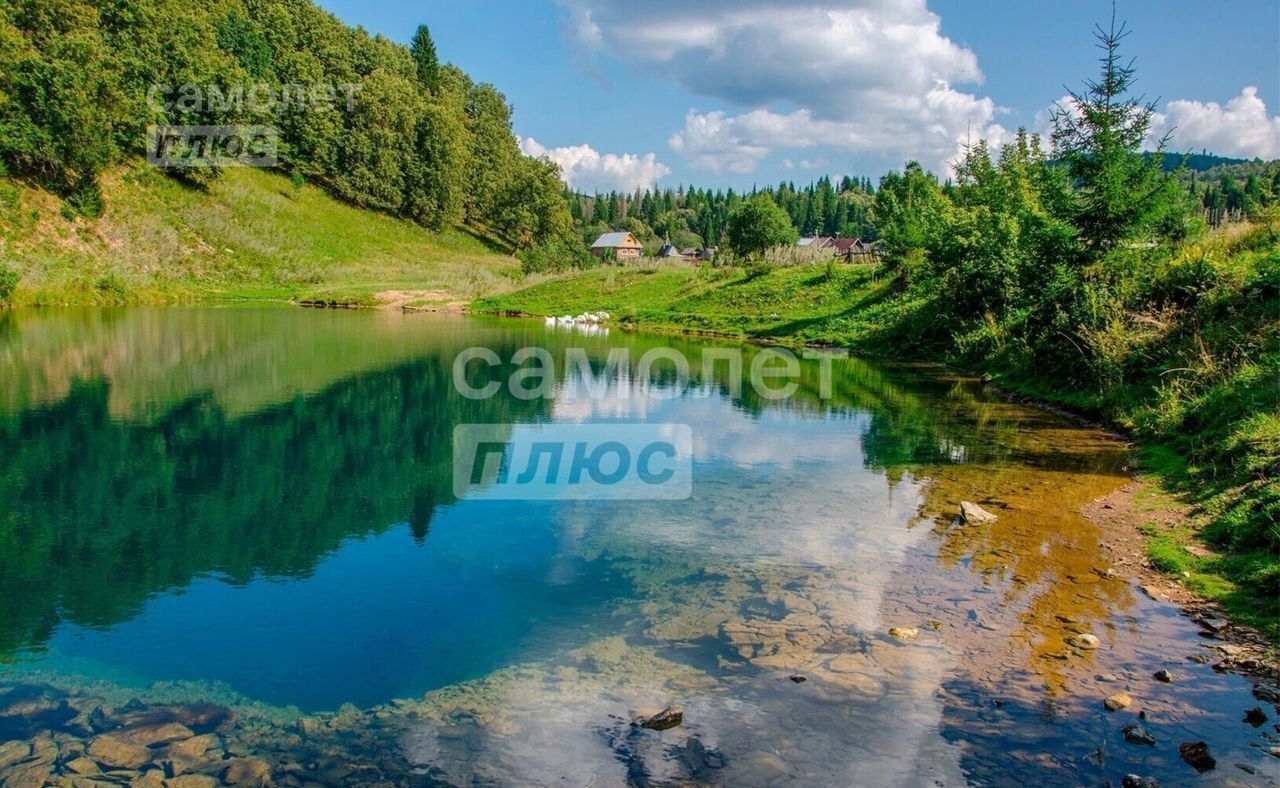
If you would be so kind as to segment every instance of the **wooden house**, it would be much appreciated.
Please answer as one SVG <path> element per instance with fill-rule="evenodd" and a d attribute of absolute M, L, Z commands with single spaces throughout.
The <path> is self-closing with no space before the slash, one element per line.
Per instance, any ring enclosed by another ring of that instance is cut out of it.
<path fill-rule="evenodd" d="M 612 250 L 616 260 L 637 259 L 641 257 L 644 248 L 632 232 L 612 232 L 601 235 L 590 247 L 591 254 L 597 257 L 605 257 Z"/>

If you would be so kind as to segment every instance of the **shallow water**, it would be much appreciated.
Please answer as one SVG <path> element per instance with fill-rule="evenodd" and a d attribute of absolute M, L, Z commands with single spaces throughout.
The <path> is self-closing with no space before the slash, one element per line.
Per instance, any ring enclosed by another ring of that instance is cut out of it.
<path fill-rule="evenodd" d="M 986 394 L 973 382 L 930 369 L 835 358 L 831 397 L 821 396 L 819 361 L 805 361 L 797 393 L 770 401 L 713 373 L 670 400 L 647 395 L 639 380 L 623 379 L 596 399 L 560 364 L 552 398 L 463 398 L 451 383 L 451 363 L 464 347 L 490 346 L 505 360 L 519 347 L 583 348 L 596 364 L 612 349 L 672 348 L 692 359 L 724 343 L 455 317 L 264 308 L 0 312 L 0 687 L 20 689 L 0 701 L 0 740 L 37 736 L 42 725 L 11 710 L 33 691 L 123 716 L 131 698 L 146 704 L 209 702 L 230 706 L 236 720 L 220 728 L 221 756 L 256 755 L 271 763 L 277 782 L 658 784 L 676 781 L 735 784 L 1103 784 L 1136 772 L 1166 783 L 1266 784 L 1279 779 L 1272 722 L 1255 729 L 1240 720 L 1256 701 L 1246 680 L 1187 658 L 1213 652 L 1196 625 L 1110 569 L 1099 530 L 1078 509 L 1123 484 L 1127 449 L 1109 436 Z M 459 423 L 605 423 L 689 424 L 693 440 L 693 494 L 687 501 L 503 501 L 454 498 L 451 435 Z M 1178 757 L 1178 743 L 1206 740 L 1218 767 L 1200 776 Z M 684 724 L 661 733 L 630 724 L 673 703 L 684 706 Z M 46 719 L 64 760 L 90 732 Z M 961 500 L 978 501 L 999 516 L 993 524 L 955 524 Z M 1127 744 L 1121 731 L 1142 713 L 1155 746 Z M 1124 689 L 1134 698 L 1128 710 L 1105 712 L 1101 699 Z M 1097 651 L 1072 648 L 1066 639 L 1083 630 L 1101 639 Z M 894 626 L 920 630 L 911 641 L 888 636 Z M 1176 673 L 1172 685 L 1151 679 L 1162 666 Z"/>

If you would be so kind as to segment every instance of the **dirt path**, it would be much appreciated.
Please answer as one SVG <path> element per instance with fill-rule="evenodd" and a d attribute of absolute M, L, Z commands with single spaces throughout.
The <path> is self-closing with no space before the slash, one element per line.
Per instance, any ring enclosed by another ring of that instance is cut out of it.
<path fill-rule="evenodd" d="M 442 312 L 461 313 L 467 302 L 458 299 L 446 292 L 435 290 L 388 290 L 379 292 L 374 295 L 378 308 L 390 310 L 400 310 L 408 312 Z"/>

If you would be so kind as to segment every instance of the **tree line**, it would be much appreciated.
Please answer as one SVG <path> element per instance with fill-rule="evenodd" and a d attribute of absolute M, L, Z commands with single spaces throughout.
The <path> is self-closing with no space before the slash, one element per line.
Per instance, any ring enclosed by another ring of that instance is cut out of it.
<path fill-rule="evenodd" d="M 183 3 L 176 0 L 17 0 L 0 6 L 0 162 L 9 174 L 32 180 L 64 197 L 73 209 L 92 216 L 103 208 L 99 177 L 112 166 L 143 153 L 148 125 L 265 124 L 278 129 L 278 163 L 298 182 L 309 179 L 350 203 L 402 216 L 435 229 L 468 223 L 519 248 L 571 240 L 573 225 L 555 164 L 522 155 L 511 129 L 511 107 L 493 85 L 476 83 L 457 67 L 439 62 L 428 28 L 419 26 L 409 47 L 346 25 L 308 0 L 231 0 L 217 4 Z M 266 108 L 230 101 L 155 101 L 157 86 L 198 86 L 221 98 L 255 86 L 353 86 L 348 100 L 328 109 L 288 100 Z M 183 172 L 193 182 L 217 176 L 214 169 Z"/>

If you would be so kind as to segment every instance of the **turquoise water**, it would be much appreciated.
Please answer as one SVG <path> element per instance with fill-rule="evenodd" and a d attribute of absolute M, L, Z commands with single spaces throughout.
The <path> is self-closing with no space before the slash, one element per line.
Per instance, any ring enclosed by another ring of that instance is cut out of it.
<path fill-rule="evenodd" d="M 1208 739 L 1221 764 L 1207 779 L 1251 782 L 1277 776 L 1265 732 L 1239 724 L 1240 712 L 1255 704 L 1246 681 L 1185 658 L 1207 650 L 1194 625 L 1109 569 L 1103 534 L 1078 509 L 1123 484 L 1128 449 L 1110 437 L 988 395 L 977 384 L 935 370 L 835 358 L 831 396 L 821 394 L 819 361 L 804 360 L 797 392 L 776 401 L 699 372 L 678 397 L 656 397 L 637 379 L 619 379 L 597 399 L 561 364 L 550 397 L 467 399 L 452 385 L 451 364 L 464 347 L 487 346 L 507 361 L 518 347 L 582 348 L 598 372 L 609 349 L 673 349 L 689 357 L 738 345 L 607 331 L 576 332 L 532 322 L 378 313 L 241 308 L 14 312 L 0 316 L 0 684 L 44 683 L 72 692 L 209 699 L 283 727 L 253 741 L 271 763 L 298 760 L 291 714 L 333 715 L 354 754 L 449 782 L 805 782 L 816 784 L 1000 781 L 1012 775 L 1054 783 L 1097 782 L 1137 770 L 1173 782 L 1195 776 L 1175 752 L 1180 739 Z M 469 424 L 688 424 L 693 438 L 693 495 L 684 501 L 497 501 L 454 498 L 452 429 Z M 1160 746 L 1133 747 L 1117 731 L 1135 717 L 1102 712 L 1100 699 L 1120 687 L 1135 695 Z M 685 706 L 686 724 L 662 734 L 629 727 L 629 720 L 673 702 Z M 1000 515 L 997 523 L 957 528 L 952 522 L 961 500 L 976 500 Z M 1081 627 L 1105 642 L 1097 652 L 1071 653 L 1064 641 Z M 1172 689 L 1149 682 L 1150 672 L 1171 664 L 1180 676 Z M 920 630 L 911 641 L 888 636 L 894 626 Z"/>

